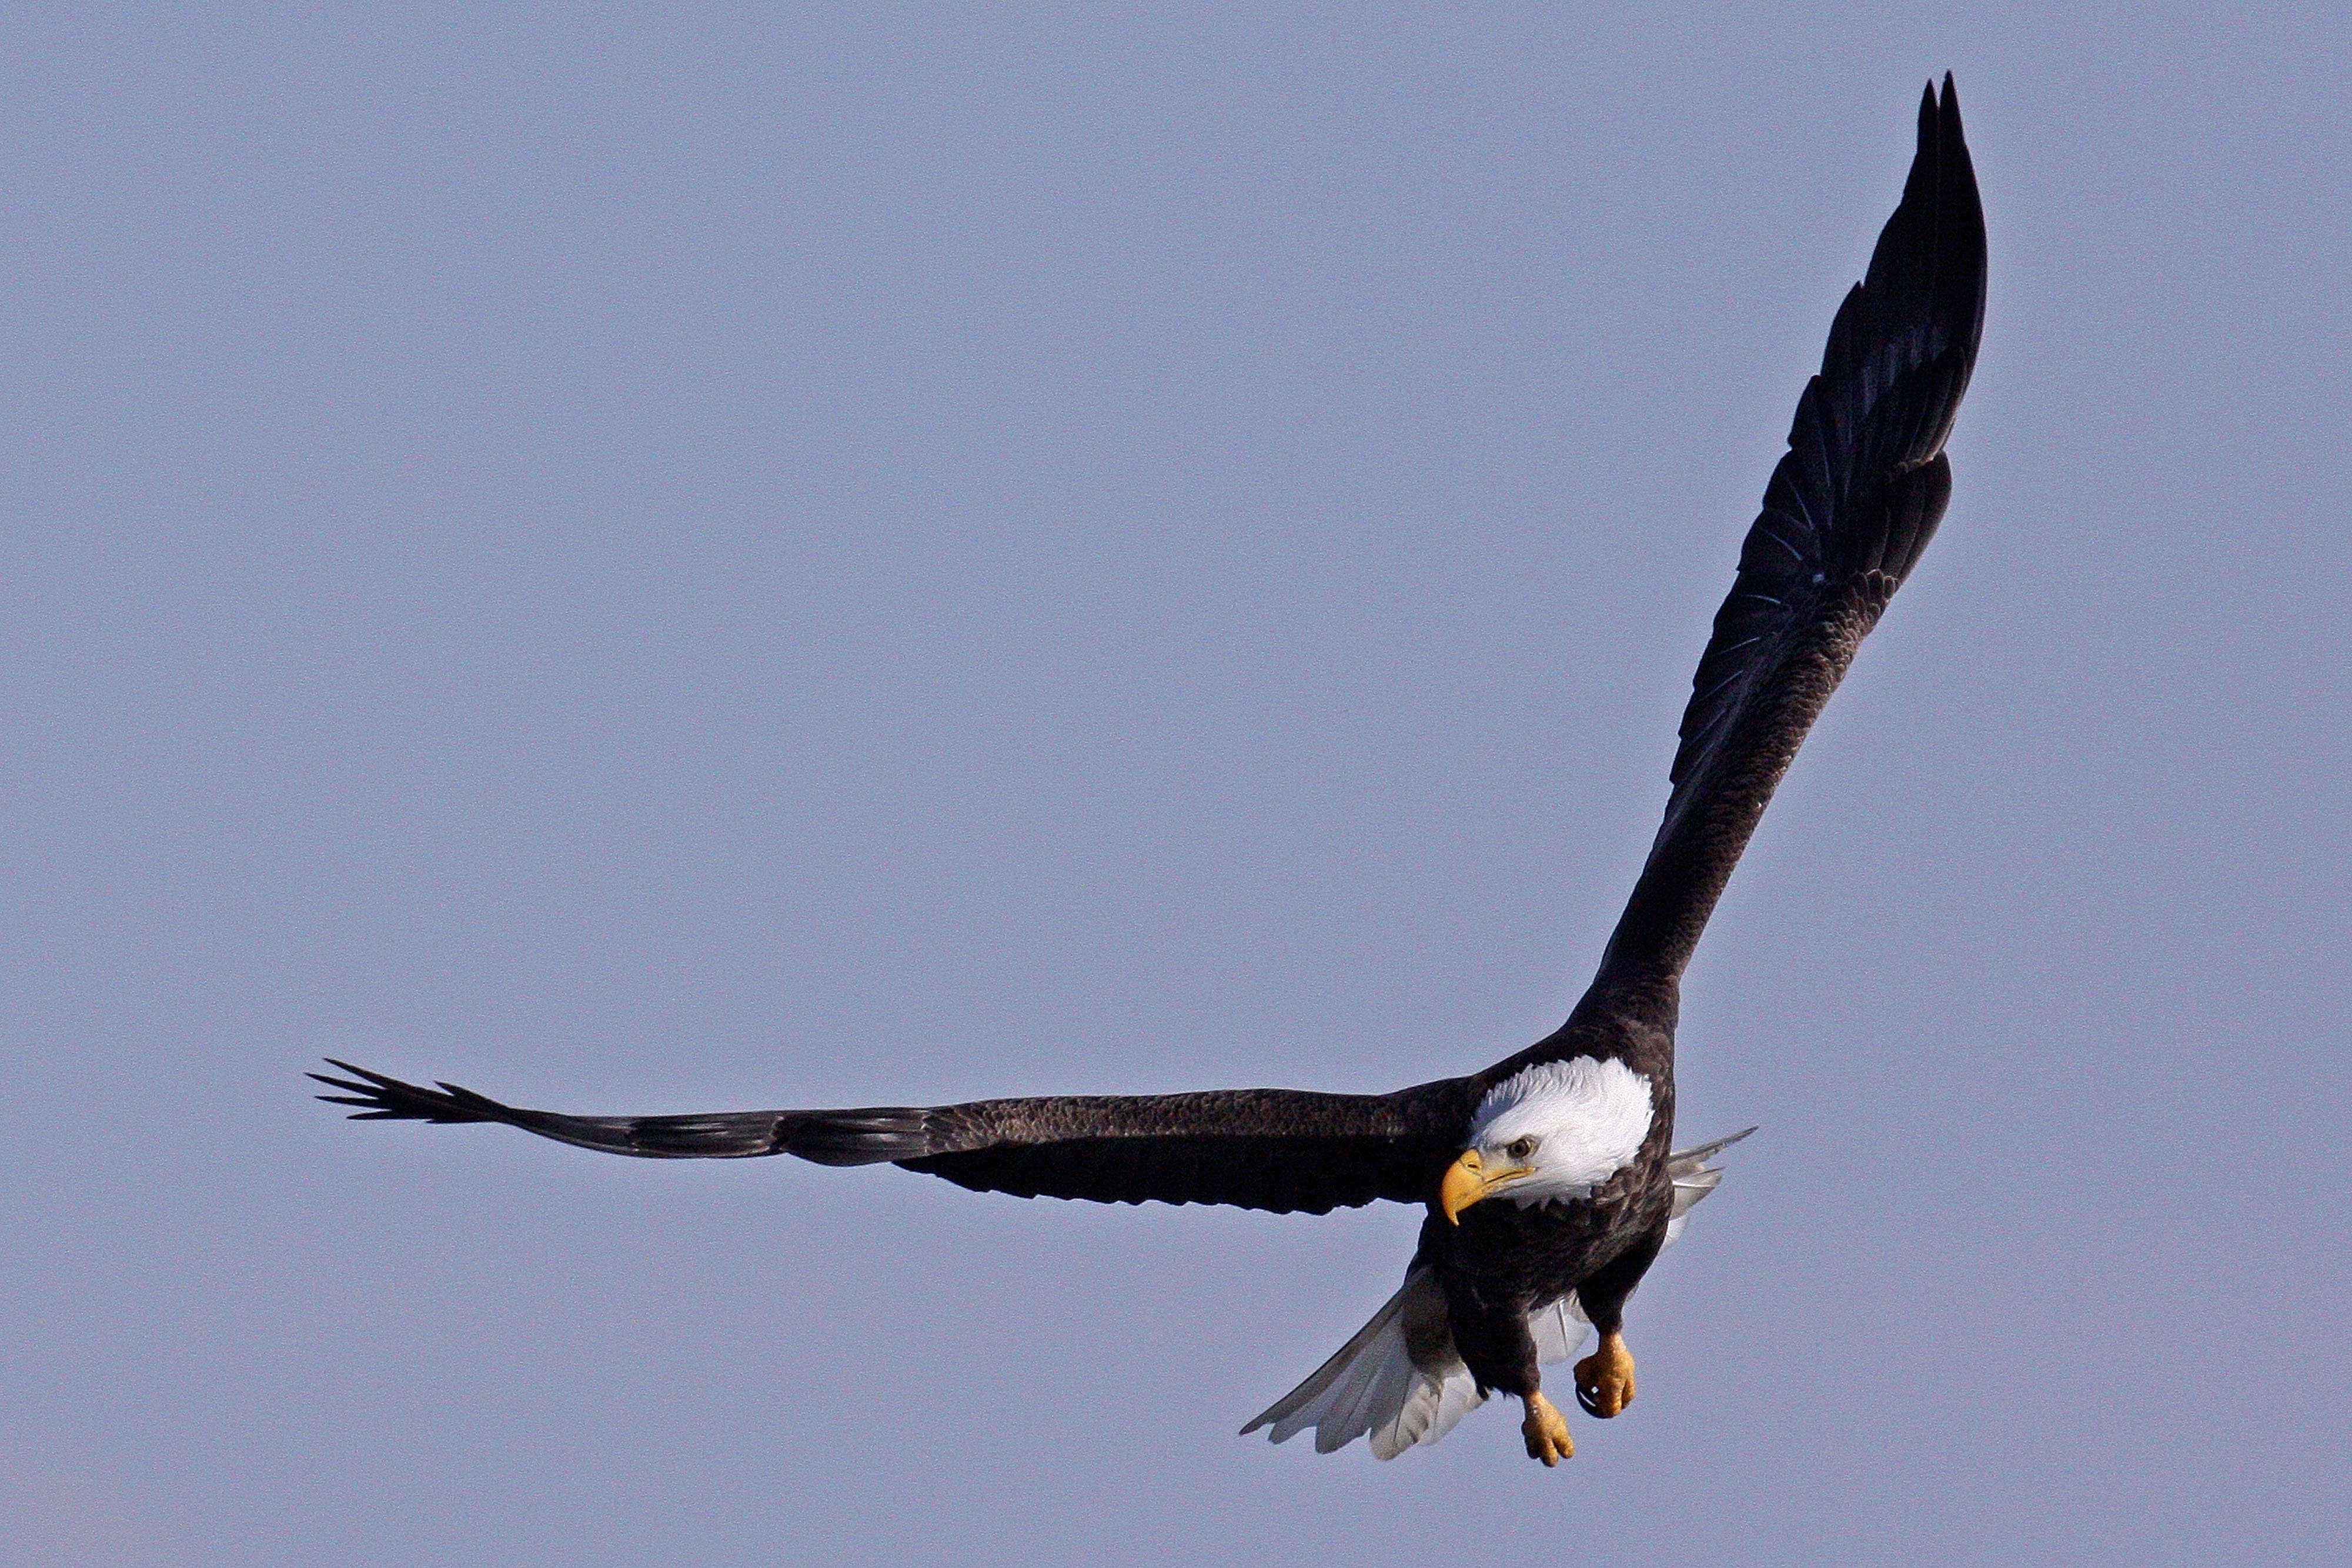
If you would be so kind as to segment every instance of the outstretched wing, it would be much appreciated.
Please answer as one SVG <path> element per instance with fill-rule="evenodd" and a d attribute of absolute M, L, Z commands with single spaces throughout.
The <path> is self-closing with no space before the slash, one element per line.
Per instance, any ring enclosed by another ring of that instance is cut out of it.
<path fill-rule="evenodd" d="M 1148 1096 L 1006 1099 L 943 1106 L 777 1111 L 629 1117 L 575 1116 L 509 1106 L 452 1083 L 426 1089 L 338 1061 L 343 1077 L 310 1075 L 341 1092 L 320 1098 L 359 1107 L 352 1119 L 409 1119 L 437 1123 L 498 1122 L 591 1150 L 653 1158 L 730 1158 L 788 1154 L 829 1166 L 887 1163 L 939 1176 L 970 1189 L 1116 1202 L 1208 1203 L 1272 1211 L 1319 1213 L 1381 1199 L 1425 1203 L 1455 1152 L 1468 1114 L 1467 1090 L 1459 1079 L 1380 1096 L 1257 1090 Z"/>
<path fill-rule="evenodd" d="M 1868 632 L 1927 544 L 1949 499 L 1950 466 L 1941 453 L 1972 371 L 1984 315 L 1986 259 L 1983 217 L 1951 78 L 1947 75 L 1940 101 L 1931 83 L 1920 108 L 1917 149 L 1900 204 L 1880 235 L 1864 280 L 1852 289 L 1834 318 L 1820 371 L 1801 393 L 1785 454 L 1775 471 L 1693 684 L 1663 826 L 1604 956 L 1592 997 L 1645 988 L 1656 994 L 1681 971 L 1774 789 Z"/>

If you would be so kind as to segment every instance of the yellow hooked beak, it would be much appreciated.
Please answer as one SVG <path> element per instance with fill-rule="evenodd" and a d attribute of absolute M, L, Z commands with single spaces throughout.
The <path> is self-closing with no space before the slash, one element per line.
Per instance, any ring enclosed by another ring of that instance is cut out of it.
<path fill-rule="evenodd" d="M 1439 1187 L 1439 1207 L 1449 1223 L 1458 1225 L 1460 1212 L 1530 1173 L 1532 1166 L 1518 1166 L 1488 1173 L 1478 1152 L 1474 1149 L 1463 1153 L 1445 1173 Z"/>

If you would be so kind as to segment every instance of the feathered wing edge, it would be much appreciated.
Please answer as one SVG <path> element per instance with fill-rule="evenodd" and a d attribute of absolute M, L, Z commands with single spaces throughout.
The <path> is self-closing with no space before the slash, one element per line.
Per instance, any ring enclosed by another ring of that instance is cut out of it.
<path fill-rule="evenodd" d="M 1416 1265 L 1400 1288 L 1347 1343 L 1303 1382 L 1242 1428 L 1242 1436 L 1270 1427 L 1269 1439 L 1278 1444 L 1312 1428 L 1317 1453 L 1332 1453 L 1366 1436 L 1375 1458 L 1389 1460 L 1414 1447 L 1434 1444 L 1486 1399 L 1453 1344 L 1442 1290 L 1432 1270 Z M 1720 1184 L 1724 1172 L 1706 1162 L 1756 1130 L 1750 1129 L 1672 1155 L 1667 1168 L 1675 1188 L 1666 1241 L 1677 1239 L 1691 1209 Z M 1566 1360 L 1581 1343 L 1590 1322 L 1572 1294 L 1531 1313 L 1528 1322 L 1542 1364 Z"/>
<path fill-rule="evenodd" d="M 831 1166 L 891 1163 L 978 1190 L 1104 1201 L 1221 1204 L 1276 1212 L 1318 1212 L 1376 1201 L 1425 1202 L 1454 1150 L 1471 1092 L 1466 1080 L 1447 1080 L 1381 1096 L 1262 1089 L 1146 1096 L 1069 1096 L 987 1101 L 938 1106 L 751 1111 L 685 1115 L 581 1116 L 511 1106 L 451 1082 L 429 1089 L 330 1058 L 342 1075 L 310 1074 L 333 1091 L 320 1099 L 356 1108 L 353 1118 L 501 1124 L 595 1152 L 654 1158 L 740 1158 L 788 1155 Z"/>
<path fill-rule="evenodd" d="M 1882 231 L 1866 272 L 1836 311 L 1819 371 L 1801 392 L 1788 443 L 1742 549 L 1732 590 L 1718 612 L 1682 722 L 1668 806 L 1647 862 L 1606 951 L 1591 995 L 1678 977 L 1775 787 L 1866 635 L 1931 538 L 1950 495 L 1950 465 L 1941 454 L 1972 372 L 1986 308 L 1986 243 L 1983 214 L 1950 76 L 1939 98 L 1931 83 L 1919 106 L 1916 151 L 1899 204 Z"/>

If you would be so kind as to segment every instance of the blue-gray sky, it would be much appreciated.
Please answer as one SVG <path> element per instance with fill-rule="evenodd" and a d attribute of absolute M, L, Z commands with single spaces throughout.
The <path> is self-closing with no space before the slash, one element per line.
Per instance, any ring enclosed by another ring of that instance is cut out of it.
<path fill-rule="evenodd" d="M 2345 1527 L 2347 753 L 2347 33 L 2325 7 L 2222 20 L 2202 6 L 1429 7 L 523 8 L 18 12 L 4 65 L 0 841 L 8 888 L 0 952 L 0 1563 L 320 1564 L 835 1561 L 2319 1562 Z M 1831 314 L 1898 193 L 1921 84 L 1956 69 L 1991 221 L 1992 301 L 1945 529 L 1804 751 L 1699 952 L 1684 1008 L 1683 1131 L 1765 1126 L 1633 1306 L 1642 1400 L 1547 1473 L 1497 1409 L 1394 1465 L 1234 1438 L 1393 1287 L 1418 1217 L 1393 1207 L 1318 1219 L 983 1198 L 899 1172 L 606 1160 L 494 1130 L 348 1125 L 303 1093 L 321 1051 L 561 1109 L 645 1112 L 1262 1084 L 1378 1090 L 1477 1067 L 1549 1030 L 1580 988 L 1654 824 L 1687 678 Z"/>

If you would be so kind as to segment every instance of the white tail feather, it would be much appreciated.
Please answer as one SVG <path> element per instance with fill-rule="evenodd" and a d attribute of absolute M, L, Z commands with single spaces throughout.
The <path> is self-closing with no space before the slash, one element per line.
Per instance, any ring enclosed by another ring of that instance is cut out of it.
<path fill-rule="evenodd" d="M 1328 1453 L 1369 1434 L 1375 1457 L 1387 1459 L 1419 1443 L 1434 1442 L 1484 1399 L 1444 1330 L 1444 1301 L 1434 1276 L 1427 1269 L 1414 1269 L 1398 1291 L 1321 1367 L 1243 1429 L 1244 1435 L 1271 1425 L 1270 1439 L 1277 1443 L 1312 1428 L 1318 1452 Z M 1413 1354 L 1413 1340 L 1424 1341 L 1420 1357 Z"/>
<path fill-rule="evenodd" d="M 1270 1426 L 1270 1440 L 1278 1444 L 1311 1427 L 1318 1453 L 1330 1453 L 1366 1435 L 1375 1457 L 1385 1461 L 1414 1447 L 1436 1442 L 1486 1399 L 1454 1347 L 1441 1286 L 1430 1269 L 1415 1266 L 1401 1287 L 1345 1344 L 1310 1375 L 1241 1430 L 1244 1436 Z M 1667 1171 L 1675 1187 L 1666 1239 L 1671 1244 L 1682 1228 L 1689 1210 L 1720 1183 L 1722 1172 L 1706 1167 L 1706 1159 L 1748 1134 L 1671 1155 Z M 1528 1326 L 1542 1364 L 1566 1360 L 1582 1344 L 1591 1324 L 1573 1292 L 1529 1315 Z"/>
<path fill-rule="evenodd" d="M 1549 1364 L 1565 1360 L 1580 1346 L 1591 1323 L 1578 1300 L 1573 1293 L 1529 1315 L 1528 1325 L 1537 1348 L 1539 1364 Z"/>

